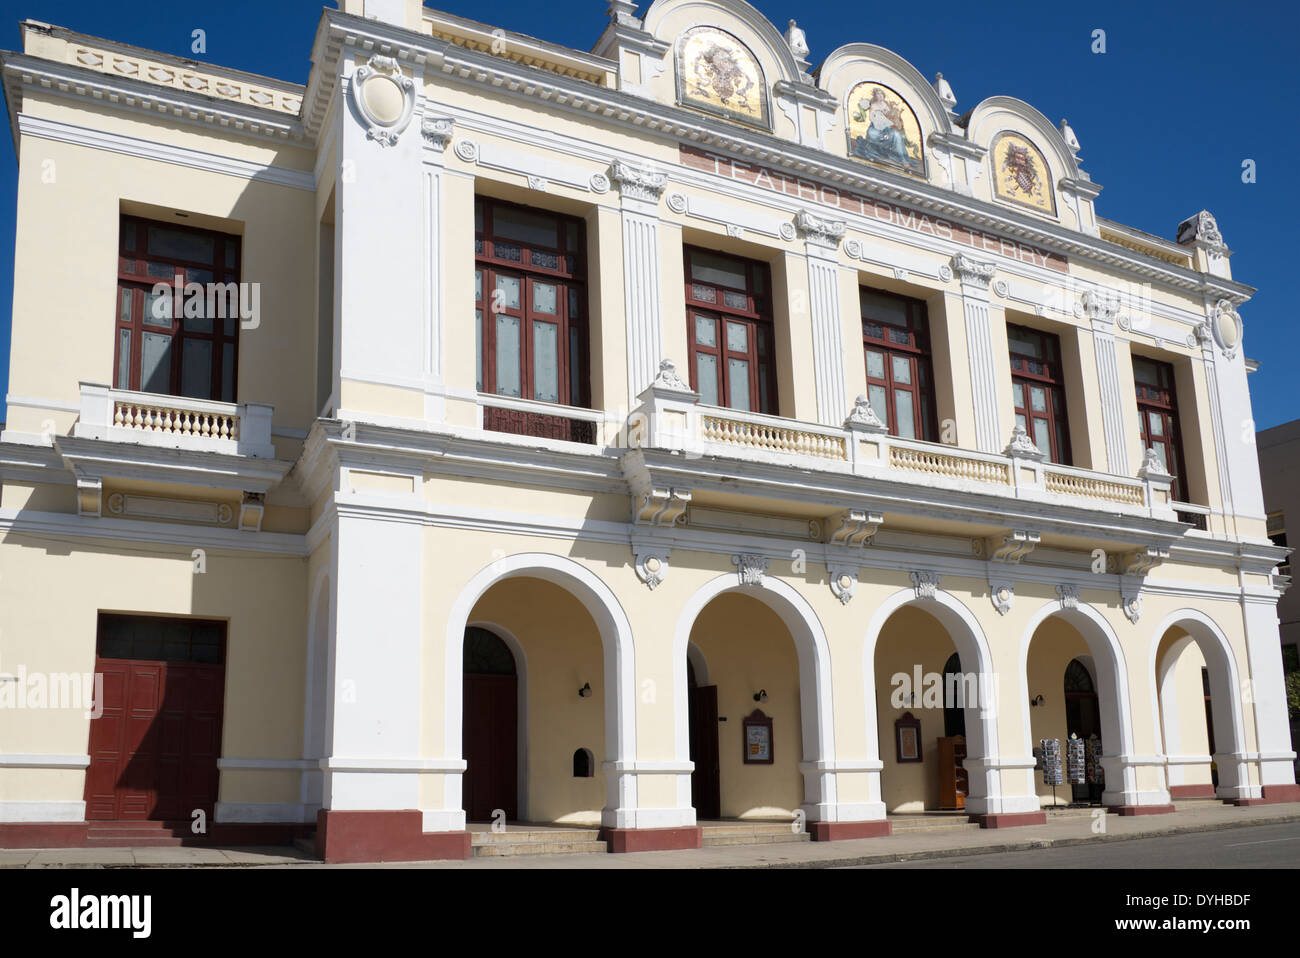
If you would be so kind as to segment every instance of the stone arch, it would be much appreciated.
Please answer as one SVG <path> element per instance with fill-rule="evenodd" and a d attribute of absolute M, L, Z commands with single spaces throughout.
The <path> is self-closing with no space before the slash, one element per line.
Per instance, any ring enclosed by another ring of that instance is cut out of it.
<path fill-rule="evenodd" d="M 1019 653 L 1019 680 L 1025 755 L 1032 753 L 1032 732 L 1028 678 L 1028 662 L 1030 647 L 1037 629 L 1050 617 L 1059 617 L 1074 627 L 1083 639 L 1092 658 L 1092 675 L 1096 684 L 1102 729 L 1103 766 L 1106 772 L 1106 784 L 1102 802 L 1115 805 L 1168 804 L 1167 792 L 1142 800 L 1138 793 L 1134 751 L 1133 720 L 1126 659 L 1115 630 L 1100 612 L 1087 603 L 1079 601 L 1077 606 L 1065 606 L 1059 599 L 1045 604 L 1032 615 L 1022 636 Z"/>
<path fill-rule="evenodd" d="M 1020 812 L 1030 809 L 1010 806 L 1002 798 L 997 762 L 999 755 L 996 688 L 992 688 L 994 701 L 987 702 L 985 678 L 995 675 L 988 640 L 974 615 L 960 600 L 938 587 L 932 595 L 919 595 L 914 587 L 893 593 L 877 607 L 867 627 L 863 648 L 864 713 L 868 763 L 880 766 L 879 732 L 876 690 L 875 655 L 880 634 L 890 617 L 905 606 L 914 605 L 935 617 L 948 633 L 965 670 L 974 670 L 981 678 L 981 703 L 967 707 L 966 737 L 968 744 L 968 762 L 983 765 L 982 774 L 968 767 L 971 794 L 967 798 L 967 809 L 973 814 Z M 973 712 L 978 721 L 969 721 Z"/>
<path fill-rule="evenodd" d="M 735 572 L 714 578 L 692 593 L 678 617 L 673 647 L 674 741 L 678 762 L 689 762 L 689 731 L 687 709 L 687 657 L 692 627 L 702 610 L 716 597 L 730 591 L 751 596 L 766 604 L 783 621 L 795 644 L 799 669 L 802 761 L 798 764 L 804 778 L 804 801 L 802 805 L 810 821 L 833 821 L 836 813 L 833 767 L 835 755 L 830 652 L 826 634 L 810 604 L 790 584 L 766 575 L 758 585 L 740 585 Z M 690 806 L 690 781 L 688 775 L 679 777 L 679 803 Z"/>
<path fill-rule="evenodd" d="M 1206 662 L 1212 701 L 1220 704 L 1212 710 L 1216 753 L 1214 757 L 1219 770 L 1219 785 L 1216 793 L 1222 798 L 1258 797 L 1258 788 L 1249 784 L 1246 761 L 1246 740 L 1240 674 L 1236 657 L 1225 634 L 1213 619 L 1199 610 L 1184 608 L 1170 613 L 1156 626 L 1151 644 L 1149 669 L 1150 691 L 1158 729 L 1161 733 L 1162 751 L 1166 748 L 1157 694 L 1176 656 L 1174 647 L 1167 652 L 1163 671 L 1158 660 L 1160 642 L 1170 629 L 1178 628 L 1188 634 L 1175 644 L 1180 649 L 1194 642 Z"/>
<path fill-rule="evenodd" d="M 499 559 L 474 575 L 461 590 L 450 610 L 444 642 L 444 755 L 453 759 L 462 759 L 462 698 L 463 636 L 471 609 L 490 587 L 509 578 L 533 577 L 559 586 L 577 598 L 594 620 L 602 642 L 605 701 L 605 730 L 604 761 L 613 765 L 607 776 L 607 798 L 601 820 L 608 827 L 634 827 L 636 800 L 635 776 L 630 773 L 636 757 L 635 696 L 635 656 L 631 627 L 627 616 L 612 591 L 598 576 L 581 564 L 566 557 L 542 553 L 523 553 Z M 445 808 L 462 810 L 459 774 L 449 774 Z"/>

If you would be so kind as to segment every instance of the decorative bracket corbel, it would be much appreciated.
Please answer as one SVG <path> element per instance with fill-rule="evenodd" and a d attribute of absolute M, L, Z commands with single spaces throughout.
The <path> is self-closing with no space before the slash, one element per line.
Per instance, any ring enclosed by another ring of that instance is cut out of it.
<path fill-rule="evenodd" d="M 883 520 L 883 515 L 865 510 L 848 509 L 831 518 L 836 524 L 831 532 L 829 541 L 833 544 L 851 546 L 861 548 L 871 543 Z"/>
<path fill-rule="evenodd" d="M 1147 548 L 1128 553 L 1123 558 L 1123 575 L 1143 578 L 1152 569 L 1169 557 L 1169 550 L 1157 547 L 1147 547 Z"/>
<path fill-rule="evenodd" d="M 1063 608 L 1072 609 L 1077 609 L 1079 604 L 1079 593 L 1078 586 L 1074 584 L 1061 584 L 1056 587 L 1057 594 Z"/>
<path fill-rule="evenodd" d="M 80 516 L 98 517 L 102 516 L 102 479 L 97 477 L 91 478 L 78 476 L 76 481 L 78 506 Z"/>
<path fill-rule="evenodd" d="M 635 521 L 641 523 L 657 527 L 671 528 L 683 520 L 692 496 L 691 491 L 675 487 L 650 485 L 633 491 L 633 509 Z"/>
<path fill-rule="evenodd" d="M 242 497 L 237 528 L 242 531 L 260 532 L 265 512 L 265 493 L 245 492 Z"/>
<path fill-rule="evenodd" d="M 1039 544 L 1041 536 L 1037 532 L 1016 529 L 999 540 L 996 536 L 988 541 L 990 561 L 1012 564 L 1018 564 Z"/>

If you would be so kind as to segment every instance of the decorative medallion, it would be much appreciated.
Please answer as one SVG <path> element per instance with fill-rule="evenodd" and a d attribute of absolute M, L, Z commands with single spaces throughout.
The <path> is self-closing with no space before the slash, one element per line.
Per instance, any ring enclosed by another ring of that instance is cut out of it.
<path fill-rule="evenodd" d="M 677 43 L 677 98 L 679 104 L 766 130 L 771 130 L 767 87 L 761 66 L 751 51 L 734 36 L 713 26 L 699 26 L 686 31 Z"/>
<path fill-rule="evenodd" d="M 1007 580 L 995 580 L 990 582 L 990 598 L 993 605 L 1000 615 L 1006 615 L 1010 610 L 1014 601 L 1014 582 Z"/>
<path fill-rule="evenodd" d="M 635 570 L 639 579 L 652 591 L 662 582 L 668 572 L 669 558 L 669 552 L 668 548 L 638 547 L 634 545 L 636 551 Z"/>
<path fill-rule="evenodd" d="M 1216 304 L 1209 330 L 1214 340 L 1229 360 L 1235 358 L 1237 348 L 1242 338 L 1243 326 L 1239 315 L 1229 300 L 1221 299 Z"/>
<path fill-rule="evenodd" d="M 848 147 L 849 155 L 854 158 L 882 164 L 919 176 L 925 176 L 922 136 L 915 113 L 895 91 L 876 82 L 858 83 L 849 93 L 846 106 Z"/>
<path fill-rule="evenodd" d="M 382 146 L 393 146 L 412 119 L 415 102 L 415 85 L 413 79 L 404 75 L 393 57 L 372 56 L 366 65 L 358 67 L 352 77 L 351 90 L 354 105 L 367 128 L 367 138 L 375 140 Z"/>
<path fill-rule="evenodd" d="M 1054 189 L 1050 170 L 1042 153 L 1028 139 L 1015 132 L 1004 132 L 996 139 L 990 152 L 995 197 L 1056 216 Z"/>

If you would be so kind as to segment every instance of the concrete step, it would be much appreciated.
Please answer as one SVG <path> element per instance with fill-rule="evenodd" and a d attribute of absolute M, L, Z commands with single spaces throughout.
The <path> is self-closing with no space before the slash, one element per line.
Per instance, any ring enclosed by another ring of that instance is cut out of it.
<path fill-rule="evenodd" d="M 535 829 L 519 828 L 502 832 L 482 831 L 471 832 L 471 846 L 539 842 L 553 842 L 562 841 L 569 842 L 596 841 L 599 833 L 597 829 L 567 828 L 541 828 Z"/>
<path fill-rule="evenodd" d="M 703 822 L 698 823 L 703 830 L 705 836 L 712 835 L 718 836 L 725 835 L 755 835 L 792 833 L 793 822 L 753 821 Z"/>
<path fill-rule="evenodd" d="M 607 842 L 596 840 L 550 840 L 548 841 L 532 841 L 485 843 L 472 845 L 472 857 L 510 857 L 528 855 L 608 853 Z"/>
<path fill-rule="evenodd" d="M 767 832 L 744 834 L 710 834 L 710 829 L 704 829 L 702 840 L 702 847 L 797 843 L 810 841 L 811 837 L 807 832 L 791 832 L 787 825 L 784 831 L 777 833 Z"/>
<path fill-rule="evenodd" d="M 980 825 L 970 822 L 966 816 L 955 816 L 951 818 L 944 817 L 888 818 L 893 833 L 907 832 L 912 833 L 920 831 L 951 831 L 980 830 Z"/>

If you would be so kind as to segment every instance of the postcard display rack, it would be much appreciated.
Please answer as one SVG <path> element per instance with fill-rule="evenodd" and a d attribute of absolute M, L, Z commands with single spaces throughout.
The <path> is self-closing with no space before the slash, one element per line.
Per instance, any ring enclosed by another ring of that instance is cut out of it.
<path fill-rule="evenodd" d="M 1056 788 L 1064 783 L 1062 764 L 1061 748 L 1059 739 L 1042 739 L 1040 743 L 1043 777 L 1044 784 L 1052 786 L 1053 792 L 1053 804 L 1056 805 Z"/>

